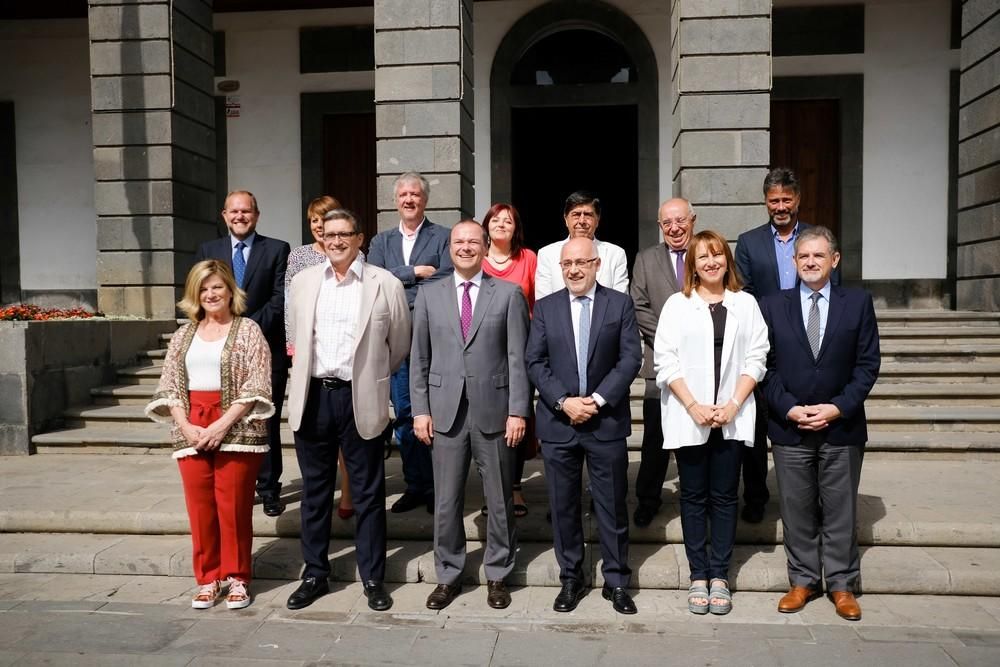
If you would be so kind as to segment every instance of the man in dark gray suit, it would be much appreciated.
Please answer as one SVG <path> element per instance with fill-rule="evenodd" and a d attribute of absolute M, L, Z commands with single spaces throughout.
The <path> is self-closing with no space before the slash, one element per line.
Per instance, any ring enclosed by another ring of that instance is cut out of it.
<path fill-rule="evenodd" d="M 451 260 L 448 249 L 449 230 L 428 220 L 424 214 L 430 192 L 429 182 L 420 173 L 408 172 L 397 177 L 394 186 L 394 196 L 400 219 L 399 227 L 381 232 L 371 240 L 367 262 L 388 270 L 402 282 L 411 311 L 420 288 L 451 273 Z M 405 361 L 392 376 L 390 386 L 396 421 L 395 433 L 399 447 L 406 487 L 404 494 L 392 505 L 391 512 L 396 513 L 406 512 L 424 505 L 430 514 L 434 510 L 434 487 L 431 455 L 428 448 L 418 442 L 414 435 L 409 389 L 409 361 Z"/>
<path fill-rule="evenodd" d="M 667 299 L 683 288 L 684 264 L 688 245 L 694 230 L 696 215 L 688 201 L 680 197 L 665 201 L 659 208 L 657 222 L 662 232 L 663 242 L 642 251 L 636 257 L 630 291 L 635 307 L 636 318 L 644 343 L 644 358 L 640 376 L 645 379 L 643 410 L 644 426 L 640 465 L 636 482 L 636 495 L 638 503 L 633 519 L 637 527 L 648 526 L 661 506 L 662 489 L 669 461 L 669 450 L 663 449 L 660 404 L 660 390 L 656 387 L 652 355 L 655 335 L 660 314 Z"/>
<path fill-rule="evenodd" d="M 496 609 L 506 608 L 511 602 L 503 580 L 513 569 L 516 547 L 512 494 L 516 445 L 523 437 L 531 399 L 524 358 L 529 323 L 526 298 L 516 284 L 483 275 L 481 266 L 488 240 L 478 222 L 468 220 L 458 223 L 451 231 L 450 248 L 455 277 L 421 288 L 414 305 L 410 384 L 415 434 L 425 445 L 432 445 L 435 484 L 434 551 L 438 585 L 426 600 L 429 609 L 444 609 L 459 592 L 466 558 L 466 543 L 463 516 L 465 486 L 471 457 L 481 477 L 488 512 L 484 564 L 488 587 L 487 604 Z"/>

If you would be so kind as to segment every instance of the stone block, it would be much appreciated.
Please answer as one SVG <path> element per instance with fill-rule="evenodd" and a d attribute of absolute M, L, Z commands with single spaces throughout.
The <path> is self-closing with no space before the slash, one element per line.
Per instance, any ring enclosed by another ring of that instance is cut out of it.
<path fill-rule="evenodd" d="M 139 74 L 171 74 L 170 44 L 167 39 L 138 41 L 92 42 L 90 50 L 90 71 L 93 76 Z"/>
<path fill-rule="evenodd" d="M 169 109 L 173 103 L 171 79 L 168 75 L 151 75 L 147 76 L 128 75 L 124 76 L 98 77 L 91 78 L 92 105 L 95 112 L 110 111 Z"/>
<path fill-rule="evenodd" d="M 4 397 L 0 404 L 0 424 L 25 424 L 27 419 L 27 406 L 26 401 L 27 391 L 26 387 L 27 379 L 24 374 L 12 373 L 1 373 L 0 378 L 0 396 Z"/>
<path fill-rule="evenodd" d="M 753 17 L 751 18 L 718 18 L 684 21 L 680 26 L 678 43 L 681 56 L 716 54 L 757 53 L 770 53 L 771 43 L 771 20 L 767 17 Z"/>
<path fill-rule="evenodd" d="M 215 132 L 209 127 L 195 122 L 181 114 L 172 114 L 170 121 L 171 125 L 171 135 L 175 146 L 201 156 L 214 160 L 216 156 Z"/>
<path fill-rule="evenodd" d="M 94 167 L 95 177 L 98 181 L 121 180 L 169 180 L 173 173 L 170 147 L 165 145 L 155 146 L 105 147 L 95 147 L 94 152 Z"/>
<path fill-rule="evenodd" d="M 378 32 L 375 36 L 375 66 L 396 65 L 407 65 L 454 62 L 458 63 L 462 55 L 462 40 L 460 31 L 456 28 L 450 28 L 394 32 Z"/>
<path fill-rule="evenodd" d="M 214 190 L 216 176 L 214 160 L 182 149 L 174 148 L 171 151 L 172 162 L 172 176 L 175 181 L 204 189 Z M 212 211 L 202 211 L 203 215 L 211 215 Z"/>
<path fill-rule="evenodd" d="M 771 90 L 771 60 L 769 55 L 749 55 L 713 56 L 688 56 L 680 59 L 676 80 L 677 90 L 680 94 L 703 92 L 750 92 Z"/>
<path fill-rule="evenodd" d="M 400 172 L 406 171 L 435 172 L 460 171 L 461 167 L 461 140 L 457 137 L 445 137 L 443 138 L 406 139 L 390 139 L 377 141 L 377 168 L 379 173 Z"/>
<path fill-rule="evenodd" d="M 1000 163 L 958 178 L 958 203 L 959 209 L 969 208 L 981 203 L 994 201 L 1000 199 Z"/>
<path fill-rule="evenodd" d="M 716 206 L 711 203 L 701 204 L 694 202 L 694 206 L 697 217 L 696 230 L 712 229 L 718 232 L 730 241 L 735 241 L 741 233 L 758 226 L 767 221 L 766 208 L 761 204 L 726 206 Z"/>
<path fill-rule="evenodd" d="M 113 113 L 93 113 L 93 137 L 95 146 L 114 146 L 138 144 L 165 144 L 170 142 L 172 133 L 172 115 L 168 110 L 161 111 Z"/>
<path fill-rule="evenodd" d="M 27 426 L 6 424 L 0 424 L 0 456 L 29 455 L 34 453 L 34 448 L 30 441 L 30 435 Z"/>
<path fill-rule="evenodd" d="M 770 124 L 770 96 L 766 94 L 747 94 L 726 95 L 683 95 L 679 97 L 674 115 L 673 130 L 675 138 L 681 130 L 735 129 L 757 129 L 766 130 Z"/>
<path fill-rule="evenodd" d="M 455 26 L 459 25 L 462 8 L 462 0 L 375 0 L 374 5 L 375 25 L 376 31 L 384 30 Z"/>
<path fill-rule="evenodd" d="M 375 74 L 375 102 L 443 100 L 458 100 L 461 95 L 460 69 L 458 64 L 445 64 L 441 65 L 418 65 L 394 67 L 377 67 Z"/>
<path fill-rule="evenodd" d="M 974 99 L 995 88 L 1000 80 L 1000 49 L 988 57 L 961 73 L 960 82 L 960 104 L 965 104 Z"/>
<path fill-rule="evenodd" d="M 461 204 L 461 177 L 456 173 L 423 173 L 429 182 L 431 191 L 429 205 L 445 208 L 459 208 Z M 393 188 L 396 175 L 389 175 L 379 175 L 378 181 L 377 204 L 380 211 L 395 210 Z"/>
<path fill-rule="evenodd" d="M 204 24 L 197 23 L 182 12 L 174 12 L 173 19 L 173 38 L 176 46 L 185 49 L 206 63 L 214 63 L 214 50 L 213 25 L 211 20 Z"/>
<path fill-rule="evenodd" d="M 180 297 L 180 289 L 172 286 L 128 286 L 122 288 L 123 311 L 115 314 L 127 314 L 141 317 L 160 318 L 168 318 L 177 316 L 175 304 Z"/>
<path fill-rule="evenodd" d="M 94 559 L 94 573 L 101 575 L 123 574 L 167 576 L 171 573 L 170 564 L 173 555 L 185 549 L 190 551 L 191 545 L 190 538 L 185 536 L 168 537 L 156 535 L 129 535 L 114 545 L 97 553 Z"/>
<path fill-rule="evenodd" d="M 959 246 L 957 250 L 957 275 L 961 278 L 967 278 L 985 276 L 992 276 L 1000 274 L 1000 240 L 997 239 Z"/>
<path fill-rule="evenodd" d="M 174 212 L 173 197 L 173 185 L 168 181 L 150 181 L 146 182 L 98 182 L 95 186 L 95 208 L 98 215 L 120 216 L 154 214 L 170 214 Z"/>
<path fill-rule="evenodd" d="M 26 344 L 26 324 L 21 322 L 7 321 L 0 321 L 0 374 L 15 373 L 23 373 L 26 356 L 25 348 Z"/>
<path fill-rule="evenodd" d="M 97 280 L 100 285 L 127 285 L 176 284 L 184 280 L 184 275 L 176 275 L 174 253 L 167 251 L 128 251 L 124 252 L 99 252 L 97 259 Z"/>
<path fill-rule="evenodd" d="M 981 25 L 973 32 L 962 39 L 960 68 L 964 71 L 975 63 L 995 52 L 1000 48 L 1000 12 Z"/>
<path fill-rule="evenodd" d="M 215 106 L 214 97 L 203 89 L 198 89 L 178 79 L 175 82 L 175 100 L 174 109 L 176 115 L 181 115 L 207 127 L 214 128 L 215 122 Z"/>
<path fill-rule="evenodd" d="M 210 31 L 213 29 L 213 3 L 205 0 L 172 0 L 172 5 L 175 11 L 183 15 L 194 23 L 205 28 Z"/>
<path fill-rule="evenodd" d="M 57 321 L 53 322 L 30 323 L 29 333 L 38 345 L 37 358 L 41 366 L 33 371 L 36 375 L 43 370 L 62 369 L 75 366 L 99 364 L 110 352 L 108 339 L 109 323 L 105 321 L 82 322 L 78 321 Z M 74 345 L 66 345 L 67 340 L 72 340 Z"/>
<path fill-rule="evenodd" d="M 1000 90 L 996 90 L 960 108 L 959 113 L 959 141 L 992 128 L 1000 124 Z"/>
<path fill-rule="evenodd" d="M 960 278 L 956 284 L 956 290 L 957 300 L 956 305 L 959 310 L 969 310 L 989 312 L 1000 311 L 1000 278 L 980 278 L 964 279 Z"/>
<path fill-rule="evenodd" d="M 214 78 L 214 68 L 212 64 L 199 58 L 182 48 L 175 48 L 174 53 L 174 73 L 178 81 L 182 81 L 210 96 L 214 94 L 215 87 Z"/>
<path fill-rule="evenodd" d="M 406 104 L 376 104 L 376 136 L 381 139 L 400 137 L 455 136 L 464 134 L 464 121 L 461 105 L 452 101 L 450 102 L 429 102 Z"/>
<path fill-rule="evenodd" d="M 682 132 L 678 138 L 674 164 L 675 171 L 685 167 L 702 166 L 769 166 L 769 132 L 760 130 L 746 131 L 730 130 L 721 131 Z"/>
<path fill-rule="evenodd" d="M 978 240 L 1000 236 L 1000 202 L 958 212 L 957 229 L 957 243 L 962 244 Z"/>
<path fill-rule="evenodd" d="M 963 2 L 962 13 L 962 22 L 961 35 L 967 35 L 983 23 L 987 18 L 996 13 L 996 5 L 995 0 L 968 0 Z"/>
<path fill-rule="evenodd" d="M 767 172 L 766 168 L 749 168 L 726 168 L 682 169 L 677 179 L 680 185 L 680 195 L 696 204 L 752 204 L 761 201 L 760 187 Z"/>
<path fill-rule="evenodd" d="M 1000 162 L 1000 125 L 991 130 L 963 141 L 959 144 L 958 157 L 958 173 L 961 175 L 996 162 Z"/>
<path fill-rule="evenodd" d="M 125 305 L 124 288 L 119 286 L 98 286 L 98 309 L 108 315 L 128 315 Z"/>
<path fill-rule="evenodd" d="M 764 16 L 769 17 L 771 12 L 771 0 L 678 0 L 675 4 L 672 14 L 676 14 L 680 19 L 724 17 L 757 16 Z"/>
<path fill-rule="evenodd" d="M 171 24 L 168 5 L 164 3 L 147 5 L 139 4 L 120 6 L 101 6 L 91 7 L 88 13 L 89 23 L 89 36 L 91 41 L 116 40 L 165 39 L 171 35 Z"/>

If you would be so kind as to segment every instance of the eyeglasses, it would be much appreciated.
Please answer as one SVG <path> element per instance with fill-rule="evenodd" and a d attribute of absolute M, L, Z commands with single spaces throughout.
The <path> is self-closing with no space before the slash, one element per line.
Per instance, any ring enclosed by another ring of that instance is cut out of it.
<path fill-rule="evenodd" d="M 357 235 L 360 232 L 329 232 L 322 235 L 323 240 L 327 241 L 340 240 L 347 240 Z"/>
<path fill-rule="evenodd" d="M 668 228 L 672 226 L 676 226 L 679 228 L 683 228 L 689 225 L 690 221 L 688 217 L 684 216 L 685 217 L 672 218 L 667 218 L 657 221 L 660 226 L 664 228 Z"/>
<path fill-rule="evenodd" d="M 566 271 L 576 268 L 583 269 L 598 260 L 598 257 L 588 259 L 568 260 L 560 261 L 559 264 L 561 268 Z"/>
<path fill-rule="evenodd" d="M 587 219 L 591 220 L 596 219 L 596 214 L 591 211 L 571 211 L 568 215 L 568 217 L 574 220 Z"/>

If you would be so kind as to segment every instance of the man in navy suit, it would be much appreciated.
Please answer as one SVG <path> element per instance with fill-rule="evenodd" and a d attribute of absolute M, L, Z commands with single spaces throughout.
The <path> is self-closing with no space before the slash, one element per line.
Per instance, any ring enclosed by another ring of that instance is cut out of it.
<path fill-rule="evenodd" d="M 798 220 L 800 201 L 800 185 L 794 171 L 779 166 L 768 173 L 763 184 L 763 191 L 769 222 L 739 235 L 735 252 L 735 260 L 746 291 L 760 300 L 770 295 L 797 286 L 798 280 L 793 260 L 794 243 L 800 232 L 812 226 Z M 757 412 L 754 448 L 743 448 L 742 471 L 744 487 L 744 506 L 740 518 L 750 523 L 760 523 L 763 519 L 765 506 L 770 498 L 766 481 L 768 468 L 766 431 L 767 417 L 767 405 L 759 385 L 755 390 Z M 832 273 L 832 284 L 840 285 L 839 270 Z"/>
<path fill-rule="evenodd" d="M 382 232 L 372 238 L 367 262 L 389 271 L 402 282 L 410 309 L 412 313 L 417 292 L 421 286 L 435 281 L 452 273 L 452 264 L 449 248 L 449 229 L 433 223 L 424 216 L 430 192 L 428 180 L 417 172 L 407 172 L 397 178 L 394 185 L 394 196 L 400 219 L 399 226 Z M 434 494 L 432 462 L 430 449 L 418 441 L 414 433 L 409 384 L 409 362 L 407 359 L 392 376 L 390 384 L 391 396 L 396 418 L 395 432 L 400 451 L 406 488 L 404 494 L 390 507 L 393 513 L 406 512 L 424 505 L 428 513 L 434 513 Z"/>
<path fill-rule="evenodd" d="M 768 434 L 772 442 L 791 589 L 778 604 L 779 612 L 798 612 L 812 598 L 821 593 L 823 580 L 840 616 L 851 621 L 861 619 L 861 610 L 853 594 L 859 580 L 860 564 L 856 532 L 857 496 L 867 430 L 864 403 L 877 378 L 880 366 L 879 334 L 871 295 L 863 290 L 832 285 L 831 275 L 840 258 L 835 238 L 827 228 L 817 227 L 801 230 L 795 242 L 795 264 L 801 284 L 761 300 L 761 309 L 769 330 L 771 349 L 763 388 L 769 405 Z"/>
<path fill-rule="evenodd" d="M 636 614 L 636 608 L 627 591 L 631 573 L 628 562 L 627 461 L 626 439 L 631 432 L 630 387 L 642 364 L 640 336 L 631 297 L 596 283 L 601 260 L 592 240 L 584 237 L 570 239 L 561 250 L 560 266 L 566 287 L 536 302 L 525 356 L 530 379 L 540 392 L 536 412 L 536 433 L 541 443 L 550 500 L 556 555 L 560 568 L 561 590 L 554 602 L 554 611 L 569 612 L 575 609 L 586 590 L 583 569 L 584 544 L 581 515 L 581 483 L 583 463 L 587 463 L 602 552 L 603 594 L 620 614 Z"/>
<path fill-rule="evenodd" d="M 257 481 L 257 492 L 262 501 L 265 515 L 277 517 L 286 509 L 280 498 L 282 466 L 280 434 L 281 414 L 288 374 L 288 362 L 284 330 L 284 282 L 290 247 L 287 242 L 263 236 L 255 232 L 260 214 L 256 199 L 250 191 L 231 191 L 226 198 L 222 215 L 229 232 L 227 236 L 201 244 L 194 260 L 217 259 L 229 262 L 234 271 L 238 285 L 246 294 L 246 315 L 259 325 L 269 345 L 272 361 L 272 395 L 276 413 L 268 421 L 269 443 L 270 449 L 262 464 Z"/>

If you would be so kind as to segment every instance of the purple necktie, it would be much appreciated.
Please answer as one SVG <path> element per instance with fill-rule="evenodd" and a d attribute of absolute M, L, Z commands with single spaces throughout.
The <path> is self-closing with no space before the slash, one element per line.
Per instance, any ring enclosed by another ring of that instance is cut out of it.
<path fill-rule="evenodd" d="M 676 275 L 678 287 L 683 288 L 684 282 L 685 265 L 684 260 L 684 251 L 675 251 L 674 253 L 676 257 Z"/>
<path fill-rule="evenodd" d="M 467 340 L 468 334 L 471 326 L 472 318 L 472 303 L 470 294 L 470 290 L 473 285 L 472 281 L 467 281 L 462 284 L 464 288 L 464 292 L 462 297 L 461 312 L 460 316 L 463 341 Z"/>

